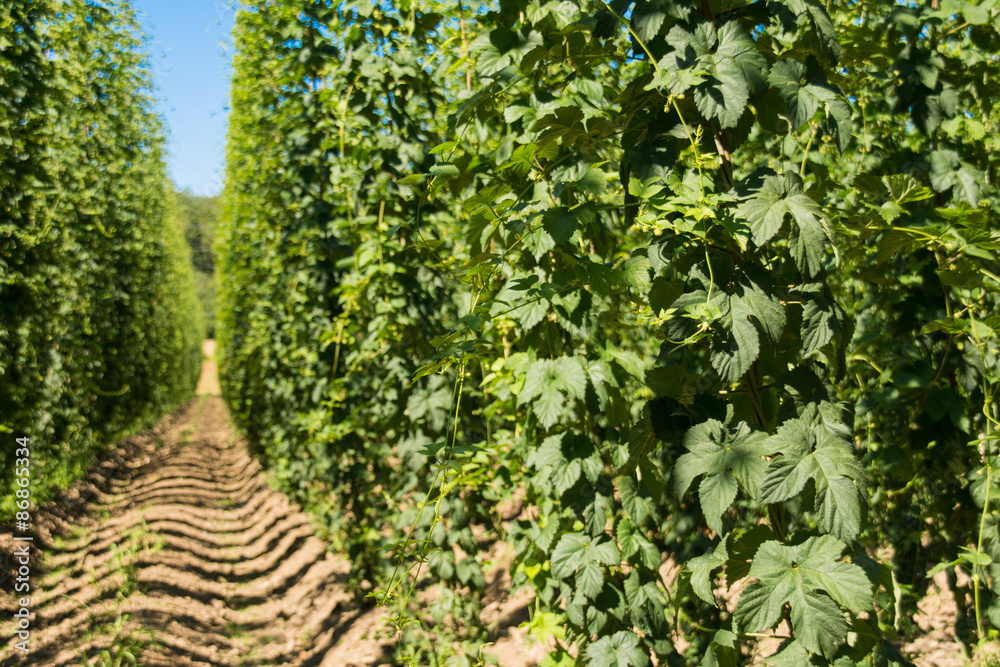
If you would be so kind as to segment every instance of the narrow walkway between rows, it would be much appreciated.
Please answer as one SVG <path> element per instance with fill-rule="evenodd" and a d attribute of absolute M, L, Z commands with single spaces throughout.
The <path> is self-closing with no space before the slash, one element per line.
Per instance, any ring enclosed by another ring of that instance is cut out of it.
<path fill-rule="evenodd" d="M 344 558 L 329 553 L 310 528 L 307 517 L 267 485 L 258 465 L 234 432 L 220 397 L 201 395 L 150 432 L 122 441 L 84 483 L 78 485 L 56 506 L 39 512 L 40 535 L 33 573 L 31 664 L 77 665 L 105 650 L 138 652 L 141 664 L 152 666 L 212 665 L 243 666 L 271 665 L 320 666 L 376 665 L 386 662 L 392 638 L 381 626 L 385 610 L 359 607 L 341 585 L 350 566 Z M 5 619 L 15 607 L 11 587 L 5 587 L 0 603 Z M 12 645 L 12 623 L 0 625 L 0 643 Z M 202 387 L 212 387 L 213 378 L 203 378 Z M 19 664 L 19 656 L 4 663 Z"/>

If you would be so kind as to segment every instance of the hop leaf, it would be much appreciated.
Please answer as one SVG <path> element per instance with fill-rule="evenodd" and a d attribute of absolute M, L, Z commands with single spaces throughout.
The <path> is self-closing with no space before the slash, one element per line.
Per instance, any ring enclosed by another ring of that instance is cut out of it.
<path fill-rule="evenodd" d="M 658 569 L 661 560 L 660 553 L 656 546 L 644 536 L 629 519 L 624 519 L 618 523 L 616 535 L 624 557 L 629 558 L 637 554 L 641 562 L 651 570 Z"/>
<path fill-rule="evenodd" d="M 863 467 L 855 456 L 851 444 L 825 424 L 814 406 L 809 406 L 801 418 L 788 421 L 769 440 L 767 449 L 779 453 L 768 465 L 761 487 L 761 500 L 765 503 L 779 503 L 800 494 L 811 479 L 815 492 L 815 508 L 818 514 L 821 528 L 843 539 L 854 539 L 859 533 L 863 522 L 865 509 L 863 487 L 865 476 Z"/>
<path fill-rule="evenodd" d="M 933 188 L 939 192 L 946 192 L 951 190 L 955 200 L 967 202 L 974 206 L 978 205 L 981 194 L 981 185 L 983 181 L 983 174 L 970 164 L 960 159 L 957 151 L 941 149 L 933 152 L 930 157 L 930 181 Z"/>
<path fill-rule="evenodd" d="M 565 639 L 565 626 L 566 618 L 565 614 L 540 611 L 535 613 L 534 617 L 529 621 L 522 623 L 519 627 L 527 631 L 528 635 L 538 641 L 545 642 L 552 638 Z"/>
<path fill-rule="evenodd" d="M 785 604 L 790 605 L 790 615 L 794 635 L 806 650 L 830 658 L 847 639 L 848 625 L 840 607 L 856 612 L 872 609 L 872 591 L 870 582 L 859 566 L 839 560 L 845 548 L 845 544 L 831 535 L 810 538 L 800 545 L 787 546 L 775 541 L 764 543 L 757 552 L 749 576 L 758 579 L 741 592 L 733 620 L 742 632 L 761 632 L 773 628 L 780 622 Z"/>
<path fill-rule="evenodd" d="M 689 31 L 679 24 L 673 27 L 667 35 L 667 42 L 676 49 L 661 61 L 661 68 L 677 72 L 691 70 L 692 75 L 686 76 L 680 90 L 694 85 L 694 98 L 697 108 L 707 120 L 718 123 L 722 128 L 735 127 L 745 112 L 750 92 L 761 93 L 766 85 L 766 62 L 753 39 L 739 23 L 729 21 L 717 29 L 711 24 L 701 24 L 693 31 Z"/>
<path fill-rule="evenodd" d="M 824 74 L 817 68 L 808 68 L 803 63 L 793 60 L 783 60 L 773 65 L 768 80 L 778 91 L 785 103 L 789 119 L 794 129 L 798 129 L 810 121 L 820 109 L 830 132 L 836 139 L 841 152 L 846 148 L 851 136 L 852 122 L 852 113 L 850 107 L 837 87 L 827 83 Z"/>
<path fill-rule="evenodd" d="M 709 645 L 709 649 L 699 667 L 736 667 L 738 661 L 737 636 L 732 632 L 725 629 L 719 629 L 715 634 Z"/>
<path fill-rule="evenodd" d="M 648 658 L 642 649 L 638 637 L 630 631 L 618 631 L 614 635 L 603 637 L 589 646 L 586 651 L 591 667 L 646 667 L 649 663 Z"/>
<path fill-rule="evenodd" d="M 758 245 L 764 245 L 780 232 L 787 216 L 791 221 L 788 239 L 791 253 L 799 270 L 809 277 L 820 272 L 827 241 L 833 242 L 833 234 L 820 206 L 803 191 L 801 183 L 797 176 L 789 173 L 783 177 L 769 176 L 765 178 L 763 186 L 738 208 L 737 214 L 749 222 L 754 242 Z"/>
<path fill-rule="evenodd" d="M 751 366 L 759 353 L 759 336 L 756 328 L 750 318 L 755 313 L 749 307 L 748 302 L 737 296 L 730 296 L 728 312 L 716 322 L 712 329 L 713 333 L 711 348 L 711 363 L 725 382 L 737 381 Z"/>
<path fill-rule="evenodd" d="M 820 47 L 823 53 L 832 64 L 839 60 L 842 54 L 842 50 L 838 40 L 836 28 L 826 11 L 818 4 L 809 0 L 784 0 L 780 3 L 786 5 L 791 11 L 797 25 L 804 24 L 812 28 L 815 36 L 816 45 Z"/>
<path fill-rule="evenodd" d="M 699 475 L 703 477 L 699 490 L 699 498 L 709 527 L 719 534 L 723 533 L 721 518 L 723 513 L 735 499 L 738 483 L 744 487 L 753 497 L 757 496 L 760 483 L 767 465 L 762 457 L 770 453 L 766 444 L 768 438 L 765 433 L 752 431 L 746 423 L 742 422 L 734 429 L 725 428 L 720 421 L 711 419 L 689 430 L 684 439 L 684 444 L 688 451 L 677 460 L 674 470 L 675 492 L 679 498 Z"/>
<path fill-rule="evenodd" d="M 755 319 L 760 329 L 773 342 L 778 342 L 782 336 L 786 323 L 785 309 L 780 300 L 775 294 L 774 280 L 761 268 L 749 263 L 743 263 L 738 266 L 738 272 L 734 277 L 738 282 L 738 286 L 731 301 L 738 299 L 744 312 Z"/>
<path fill-rule="evenodd" d="M 725 565 L 729 557 L 727 550 L 727 535 L 720 542 L 712 551 L 692 559 L 687 563 L 687 568 L 691 573 L 691 582 L 692 588 L 698 597 L 710 604 L 717 605 L 713 594 L 711 572 Z"/>
<path fill-rule="evenodd" d="M 527 373 L 524 385 L 518 397 L 518 406 L 533 400 L 532 408 L 543 426 L 548 429 L 557 422 L 566 406 L 568 396 L 582 401 L 586 388 L 587 377 L 578 359 L 570 357 L 562 357 L 554 360 L 540 360 L 531 365 Z"/>
<path fill-rule="evenodd" d="M 577 228 L 576 214 L 565 207 L 559 207 L 547 211 L 543 216 L 543 227 L 555 243 L 561 245 L 568 243 Z"/>
<path fill-rule="evenodd" d="M 578 594 L 589 600 L 595 598 L 604 585 L 604 573 L 600 565 L 619 565 L 621 560 L 621 555 L 615 542 L 607 539 L 598 540 L 579 533 L 567 533 L 561 538 L 553 551 L 550 563 L 552 575 L 563 579 L 575 574 Z"/>

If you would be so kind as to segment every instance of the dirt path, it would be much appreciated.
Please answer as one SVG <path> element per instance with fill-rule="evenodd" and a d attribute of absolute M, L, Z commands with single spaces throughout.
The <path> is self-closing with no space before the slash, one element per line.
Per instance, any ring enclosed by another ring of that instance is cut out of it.
<path fill-rule="evenodd" d="M 30 664 L 75 665 L 105 649 L 133 646 L 141 651 L 140 665 L 255 665 L 336 666 L 381 664 L 389 637 L 378 629 L 384 609 L 359 609 L 340 585 L 349 567 L 345 559 L 329 554 L 308 525 L 308 518 L 266 485 L 258 467 L 232 431 L 222 399 L 206 396 L 195 400 L 152 432 L 126 440 L 102 465 L 104 474 L 94 473 L 55 508 L 39 513 L 41 558 L 32 564 L 34 619 L 28 660 Z M 4 585 L 0 599 L 2 664 L 22 664 L 22 658 L 13 655 L 12 586 Z"/>
<path fill-rule="evenodd" d="M 203 361 L 202 372 L 197 385 L 196 392 L 197 395 L 220 395 L 221 391 L 219 383 L 216 356 L 216 341 L 213 339 L 205 339 L 202 345 Z"/>

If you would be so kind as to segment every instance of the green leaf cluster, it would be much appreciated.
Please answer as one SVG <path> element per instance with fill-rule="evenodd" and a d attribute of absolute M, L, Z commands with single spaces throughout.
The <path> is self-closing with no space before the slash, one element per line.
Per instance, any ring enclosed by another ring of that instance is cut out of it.
<path fill-rule="evenodd" d="M 83 475 L 97 453 L 115 440 L 152 424 L 192 394 L 201 366 L 202 319 L 194 296 L 191 262 L 166 172 L 162 126 L 153 108 L 152 85 L 142 39 L 129 2 L 14 0 L 0 10 L 0 432 L 0 495 L 4 522 L 13 517 L 14 438 L 30 439 L 34 505 L 45 501 Z"/>
<path fill-rule="evenodd" d="M 995 445 L 997 241 L 993 214 L 996 116 L 988 87 L 1000 43 L 992 4 L 941 3 L 942 7 L 802 0 L 730 1 L 503 2 L 476 13 L 469 5 L 355 4 L 328 6 L 288 0 L 253 4 L 239 14 L 228 183 L 220 249 L 224 391 L 256 451 L 288 491 L 319 513 L 353 560 L 352 583 L 371 582 L 384 600 L 399 602 L 402 571 L 427 566 L 444 591 L 434 622 L 465 627 L 464 642 L 487 636 L 476 620 L 484 555 L 473 533 L 513 545 L 512 586 L 530 589 L 538 610 L 525 628 L 560 643 L 546 664 L 571 664 L 573 655 L 600 665 L 737 664 L 761 636 L 786 620 L 791 633 L 771 664 L 902 663 L 889 641 L 915 611 L 902 592 L 926 589 L 925 543 L 938 562 L 970 567 L 992 588 L 995 500 L 989 455 Z M 885 538 L 902 556 L 883 566 L 869 557 Z M 734 612 L 714 599 L 719 586 L 742 589 Z M 411 629 L 408 661 L 434 650 Z M 684 568 L 674 581 L 663 576 L 668 561 Z"/>

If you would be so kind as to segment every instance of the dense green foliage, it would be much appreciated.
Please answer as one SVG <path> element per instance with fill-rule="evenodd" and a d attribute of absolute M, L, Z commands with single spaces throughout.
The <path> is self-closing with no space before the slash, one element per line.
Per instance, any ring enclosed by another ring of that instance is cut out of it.
<path fill-rule="evenodd" d="M 138 31 L 128 2 L 10 0 L 4 3 L 0 18 L 0 435 L 0 478 L 4 521 L 11 520 L 14 438 L 31 438 L 33 500 L 39 503 L 80 475 L 104 445 L 151 422 L 192 394 L 200 366 L 201 325 L 193 291 L 190 259 L 181 227 L 168 195 L 160 122 L 153 112 L 148 68 L 140 52 Z"/>
<path fill-rule="evenodd" d="M 1000 630 L 996 456 L 998 243 L 994 189 L 997 125 L 988 87 L 997 74 L 1000 10 L 994 4 L 932 0 L 915 8 L 875 2 L 614 0 L 611 4 L 505 0 L 478 13 L 459 3 L 333 4 L 287 0 L 251 4 L 238 15 L 226 203 L 219 243 L 223 391 L 256 451 L 285 489 L 320 515 L 354 562 L 353 583 L 399 611 L 402 660 L 468 665 L 490 634 L 479 622 L 486 545 L 503 538 L 516 550 L 513 585 L 532 589 L 538 603 L 528 629 L 535 639 L 557 638 L 551 665 L 742 664 L 769 631 L 783 637 L 773 665 L 903 663 L 890 640 L 905 635 L 933 567 L 968 570 L 972 591 L 955 586 L 965 642 L 985 639 Z M 423 571 L 440 584 L 432 609 L 415 611 L 421 626 L 464 641 L 423 644 L 406 607 Z M 525 509 L 506 529 L 496 506 L 523 496 Z M 891 563 L 874 560 L 878 547 L 892 547 Z"/>
<path fill-rule="evenodd" d="M 206 197 L 198 196 L 185 189 L 175 193 L 178 213 L 182 221 L 185 237 L 190 248 L 193 267 L 196 294 L 202 309 L 206 337 L 215 338 L 215 302 L 216 298 L 214 248 L 216 232 L 221 205 L 220 196 Z"/>

